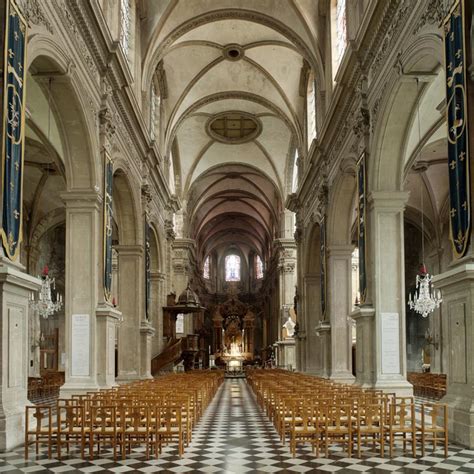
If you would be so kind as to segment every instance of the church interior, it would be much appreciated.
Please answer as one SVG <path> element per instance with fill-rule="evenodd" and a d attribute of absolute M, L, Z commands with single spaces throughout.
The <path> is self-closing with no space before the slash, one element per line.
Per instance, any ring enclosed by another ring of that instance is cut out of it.
<path fill-rule="evenodd" d="M 0 6 L 2 137 L 0 256 L 0 472 L 333 472 L 390 471 L 474 472 L 474 247 L 471 235 L 470 112 L 474 110 L 472 1 L 466 0 L 5 0 Z"/>

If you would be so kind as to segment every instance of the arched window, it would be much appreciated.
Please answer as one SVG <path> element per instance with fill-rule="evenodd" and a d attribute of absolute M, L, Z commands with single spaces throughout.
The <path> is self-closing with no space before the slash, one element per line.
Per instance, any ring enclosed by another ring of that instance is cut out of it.
<path fill-rule="evenodd" d="M 335 75 L 343 57 L 347 44 L 347 28 L 346 5 L 346 0 L 335 0 L 335 4 L 333 8 L 335 34 L 333 34 L 333 52 L 334 58 L 333 62 L 334 74 Z"/>
<path fill-rule="evenodd" d="M 131 11 L 130 0 L 120 0 L 120 44 L 125 55 L 129 61 L 130 40 L 131 26 Z"/>
<path fill-rule="evenodd" d="M 225 281 L 240 281 L 240 276 L 241 264 L 240 257 L 237 255 L 234 254 L 226 256 L 225 261 Z"/>
<path fill-rule="evenodd" d="M 298 185 L 298 165 L 299 159 L 298 152 L 297 148 L 295 151 L 293 167 L 292 186 L 292 191 L 290 192 L 294 193 L 297 191 Z"/>
<path fill-rule="evenodd" d="M 308 149 L 311 147 L 312 141 L 316 138 L 317 134 L 316 129 L 316 90 L 314 74 L 311 70 L 308 81 L 307 88 L 307 94 L 306 98 L 307 102 L 307 133 Z"/>
<path fill-rule="evenodd" d="M 204 262 L 203 269 L 203 277 L 206 279 L 210 279 L 210 256 L 207 256 Z"/>
<path fill-rule="evenodd" d="M 174 166 L 173 156 L 171 152 L 170 151 L 169 168 L 169 182 L 170 190 L 172 194 L 175 194 L 176 190 Z"/>
<path fill-rule="evenodd" d="M 255 259 L 255 271 L 256 279 L 262 279 L 263 277 L 263 263 L 259 255 L 257 255 Z"/>
<path fill-rule="evenodd" d="M 159 137 L 159 125 L 161 102 L 161 97 L 157 88 L 153 82 L 151 89 L 150 106 L 150 134 L 152 139 L 155 140 Z"/>

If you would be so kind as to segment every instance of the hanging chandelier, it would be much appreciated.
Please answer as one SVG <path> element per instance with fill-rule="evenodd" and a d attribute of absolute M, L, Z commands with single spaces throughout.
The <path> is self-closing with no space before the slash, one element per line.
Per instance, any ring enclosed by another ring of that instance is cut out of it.
<path fill-rule="evenodd" d="M 424 244 L 424 207 L 423 196 L 424 190 L 422 187 L 421 192 L 421 235 L 422 257 L 422 262 L 419 273 L 416 276 L 416 286 L 414 295 L 409 294 L 409 300 L 408 302 L 409 308 L 420 314 L 424 318 L 425 318 L 436 309 L 439 307 L 442 300 L 440 290 L 435 294 L 432 284 L 432 277 L 428 272 L 424 262 L 425 253 Z M 418 143 L 421 143 L 421 134 L 420 117 L 419 104 L 420 100 L 419 87 L 419 83 L 417 78 L 417 97 L 418 95 L 417 108 L 418 136 Z M 421 149 L 420 147 L 418 159 L 421 155 Z M 423 178 L 421 174 L 421 180 L 423 184 Z"/>
<path fill-rule="evenodd" d="M 63 304 L 62 295 L 58 292 L 56 292 L 56 301 L 52 301 L 52 289 L 55 290 L 55 279 L 49 276 L 49 267 L 45 265 L 42 275 L 38 277 L 42 280 L 40 292 L 37 300 L 35 300 L 34 293 L 31 294 L 30 305 L 34 311 L 38 311 L 39 315 L 45 319 L 57 312 L 62 308 Z"/>
<path fill-rule="evenodd" d="M 409 300 L 408 304 L 411 309 L 420 314 L 424 318 L 425 318 L 436 309 L 439 308 L 440 304 L 442 301 L 440 289 L 438 290 L 436 295 L 432 285 L 432 276 L 428 273 L 425 265 L 422 265 L 420 271 L 416 276 L 416 287 L 414 295 L 409 294 Z"/>

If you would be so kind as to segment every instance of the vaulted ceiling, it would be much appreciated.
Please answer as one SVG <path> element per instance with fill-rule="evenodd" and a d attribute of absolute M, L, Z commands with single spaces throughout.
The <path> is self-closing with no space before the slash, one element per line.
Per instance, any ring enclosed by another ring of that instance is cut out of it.
<path fill-rule="evenodd" d="M 152 74 L 160 62 L 166 74 L 167 92 L 162 119 L 165 124 L 163 151 L 166 156 L 172 154 L 177 181 L 177 192 L 187 205 L 191 236 L 196 239 L 202 257 L 219 245 L 241 243 L 264 256 L 277 232 L 279 215 L 286 195 L 291 189 L 295 149 L 303 149 L 304 107 L 305 100 L 301 92 L 300 80 L 304 61 L 318 71 L 317 38 L 314 26 L 318 2 L 311 0 L 200 0 L 182 1 L 148 2 L 145 13 L 147 17 L 144 50 L 144 66 L 150 65 L 148 75 Z"/>

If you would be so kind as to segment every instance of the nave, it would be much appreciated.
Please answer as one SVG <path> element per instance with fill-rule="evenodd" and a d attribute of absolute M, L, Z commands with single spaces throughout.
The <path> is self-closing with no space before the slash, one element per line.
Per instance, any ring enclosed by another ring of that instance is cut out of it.
<path fill-rule="evenodd" d="M 0 472 L 193 472 L 223 472 L 227 473 L 266 472 L 339 472 L 348 474 L 362 472 L 399 472 L 412 473 L 421 471 L 442 473 L 449 472 L 474 472 L 474 451 L 450 444 L 447 459 L 440 447 L 434 454 L 428 446 L 426 455 L 422 457 L 419 442 L 415 459 L 403 451 L 400 442 L 393 457 L 379 457 L 369 448 L 365 448 L 360 459 L 354 455 L 350 458 L 338 447 L 331 447 L 327 459 L 323 454 L 318 458 L 313 454 L 309 445 L 298 445 L 295 458 L 290 452 L 289 443 L 282 445 L 279 436 L 261 408 L 247 381 L 242 378 L 228 378 L 223 383 L 194 430 L 191 442 L 180 459 L 176 445 L 167 446 L 157 458 L 146 460 L 144 448 L 137 448 L 123 461 L 114 462 L 112 451 L 106 447 L 102 449 L 101 455 L 92 461 L 81 459 L 80 454 L 74 449 L 60 460 L 47 458 L 46 448 L 41 448 L 39 455 L 35 457 L 33 448 L 29 460 L 25 462 L 22 449 L 2 454 L 0 458 Z M 419 419 L 419 403 L 417 403 L 417 419 Z"/>

